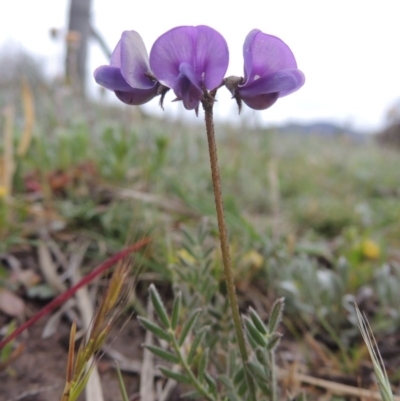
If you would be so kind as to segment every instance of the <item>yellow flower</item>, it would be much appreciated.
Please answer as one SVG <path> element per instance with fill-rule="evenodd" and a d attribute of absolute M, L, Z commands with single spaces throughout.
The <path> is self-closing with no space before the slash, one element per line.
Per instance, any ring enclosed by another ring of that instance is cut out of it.
<path fill-rule="evenodd" d="M 252 250 L 248 252 L 243 256 L 243 262 L 247 264 L 247 263 L 253 266 L 257 269 L 261 268 L 262 265 L 264 261 L 264 257 L 261 254 L 254 250 Z"/>
<path fill-rule="evenodd" d="M 196 261 L 194 257 L 185 249 L 180 249 L 179 251 L 178 249 L 177 255 L 187 263 L 190 264 L 194 264 Z"/>
<path fill-rule="evenodd" d="M 0 185 L 0 198 L 2 198 L 6 197 L 8 192 L 6 187 L 4 185 Z"/>
<path fill-rule="evenodd" d="M 381 252 L 380 249 L 379 245 L 377 243 L 370 239 L 364 239 L 361 244 L 361 248 L 362 254 L 366 257 L 370 259 L 375 259 L 379 258 Z"/>

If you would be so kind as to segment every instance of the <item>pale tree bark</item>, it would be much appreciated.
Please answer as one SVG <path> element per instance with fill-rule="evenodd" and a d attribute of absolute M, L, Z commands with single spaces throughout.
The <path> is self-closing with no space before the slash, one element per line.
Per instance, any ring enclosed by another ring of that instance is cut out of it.
<path fill-rule="evenodd" d="M 83 95 L 85 94 L 86 76 L 86 72 L 88 41 L 91 34 L 91 28 L 90 19 L 92 0 L 70 0 L 69 17 L 69 32 L 67 36 L 67 51 L 65 64 L 66 78 L 67 82 L 69 83 Z"/>

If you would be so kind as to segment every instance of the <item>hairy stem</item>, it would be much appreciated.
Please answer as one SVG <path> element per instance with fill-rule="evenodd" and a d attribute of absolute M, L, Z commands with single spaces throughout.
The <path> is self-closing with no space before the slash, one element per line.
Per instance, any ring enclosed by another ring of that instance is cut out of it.
<path fill-rule="evenodd" d="M 246 366 L 248 359 L 248 355 L 242 326 L 240 316 L 232 268 L 227 230 L 225 220 L 221 186 L 221 181 L 218 163 L 217 152 L 214 129 L 213 116 L 213 98 L 209 99 L 208 98 L 203 101 L 203 106 L 205 113 L 205 120 L 208 142 L 212 178 L 217 216 L 220 238 L 220 242 L 225 279 L 227 290 L 235 331 L 237 341 L 246 377 L 251 399 L 255 400 L 255 390 L 253 381 L 248 372 Z"/>
<path fill-rule="evenodd" d="M 278 400 L 277 377 L 275 357 L 275 352 L 276 351 L 272 350 L 269 352 L 270 362 L 270 367 L 271 387 L 271 401 L 278 401 Z"/>

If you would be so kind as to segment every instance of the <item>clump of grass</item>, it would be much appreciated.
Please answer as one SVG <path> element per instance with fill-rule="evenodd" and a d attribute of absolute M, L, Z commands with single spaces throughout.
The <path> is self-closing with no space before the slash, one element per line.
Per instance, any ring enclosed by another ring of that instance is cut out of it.
<path fill-rule="evenodd" d="M 94 365 L 94 359 L 98 352 L 100 352 L 117 320 L 123 305 L 126 300 L 128 288 L 126 286 L 131 269 L 129 263 L 121 263 L 115 270 L 110 279 L 107 291 L 101 299 L 101 302 L 95 315 L 90 329 L 75 355 L 76 325 L 74 322 L 71 329 L 67 367 L 66 382 L 60 401 L 76 401 L 79 396 L 85 387 L 88 381 Z"/>

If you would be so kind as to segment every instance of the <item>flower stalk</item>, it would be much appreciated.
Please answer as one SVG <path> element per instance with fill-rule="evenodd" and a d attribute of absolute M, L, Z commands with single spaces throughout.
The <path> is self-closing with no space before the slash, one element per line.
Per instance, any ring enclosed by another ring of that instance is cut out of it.
<path fill-rule="evenodd" d="M 248 373 L 247 368 L 248 355 L 242 326 L 240 316 L 234 281 L 229 245 L 227 230 L 225 219 L 221 185 L 221 181 L 218 161 L 213 118 L 213 107 L 215 94 L 214 91 L 207 95 L 203 98 L 202 103 L 205 114 L 205 121 L 208 143 L 212 179 L 220 240 L 223 266 L 229 302 L 232 314 L 236 337 L 243 365 L 250 394 L 250 399 L 255 400 L 255 389 L 253 381 Z"/>

